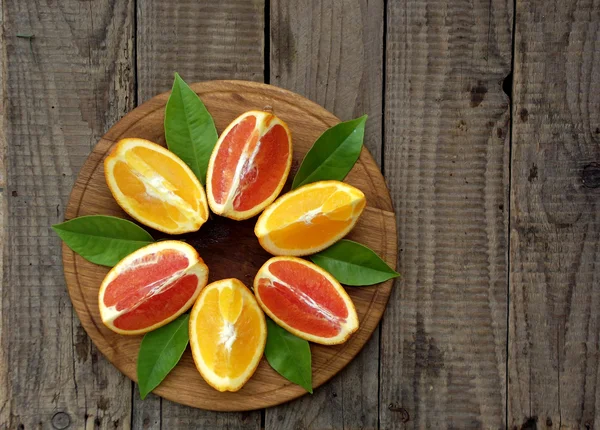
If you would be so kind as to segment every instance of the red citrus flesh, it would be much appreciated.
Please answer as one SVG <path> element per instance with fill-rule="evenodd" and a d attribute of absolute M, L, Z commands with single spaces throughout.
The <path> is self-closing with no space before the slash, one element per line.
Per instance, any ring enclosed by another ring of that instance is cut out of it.
<path fill-rule="evenodd" d="M 342 343 L 358 326 L 357 319 L 353 304 L 341 286 L 328 274 L 307 261 L 288 257 L 277 257 L 268 261 L 260 270 L 255 281 L 255 293 L 259 302 L 263 308 L 276 322 L 300 337 L 319 343 Z"/>
<path fill-rule="evenodd" d="M 107 286 L 104 295 L 104 302 L 105 306 L 110 307 L 115 306 L 118 311 L 130 309 L 138 303 L 145 300 L 152 292 L 154 288 L 159 287 L 174 274 L 187 268 L 189 264 L 187 256 L 174 250 L 167 249 L 159 253 L 146 254 L 131 262 L 129 267 L 115 277 Z"/>
<path fill-rule="evenodd" d="M 215 161 L 213 174 L 211 178 L 212 192 L 215 201 L 219 204 L 225 203 L 233 184 L 235 172 L 243 151 L 246 145 L 251 138 L 255 141 L 250 143 L 253 144 L 258 140 L 258 132 L 252 136 L 256 123 L 256 117 L 249 116 L 233 127 L 224 139 L 218 152 Z"/>
<path fill-rule="evenodd" d="M 193 274 L 184 276 L 172 283 L 164 286 L 163 292 L 155 295 L 144 301 L 136 307 L 118 317 L 113 321 L 113 325 L 118 328 L 124 330 L 141 330 L 145 328 L 150 327 L 168 318 L 182 308 L 192 297 L 197 288 L 198 282 L 198 277 Z"/>
<path fill-rule="evenodd" d="M 247 219 L 257 214 L 276 198 L 284 184 L 291 164 L 291 139 L 286 125 L 274 115 L 266 112 L 251 111 L 236 119 L 222 135 L 214 150 L 207 175 L 207 191 L 213 212 L 235 219 Z"/>
<path fill-rule="evenodd" d="M 261 147 L 254 159 L 253 163 L 247 160 L 242 169 L 242 175 L 233 202 L 234 209 L 238 211 L 246 211 L 258 205 L 264 201 L 275 192 L 286 170 L 286 164 L 289 154 L 287 142 L 287 133 L 281 125 L 276 125 L 261 138 Z M 256 143 L 248 148 L 254 151 Z M 280 143 L 285 141 L 285 145 Z"/>
<path fill-rule="evenodd" d="M 195 298 L 206 283 L 207 273 L 206 267 L 195 251 L 188 245 L 181 242 L 170 241 L 157 243 L 141 249 L 122 260 L 106 277 L 100 291 L 100 306 L 103 320 L 107 326 L 115 331 L 134 334 L 149 331 L 160 326 L 173 319 L 191 306 Z M 169 249 L 169 243 L 178 244 Z"/>

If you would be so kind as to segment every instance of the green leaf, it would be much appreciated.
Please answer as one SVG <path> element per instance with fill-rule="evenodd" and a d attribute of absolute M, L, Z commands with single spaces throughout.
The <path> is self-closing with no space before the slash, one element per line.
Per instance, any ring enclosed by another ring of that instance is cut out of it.
<path fill-rule="evenodd" d="M 301 386 L 306 389 L 309 393 L 313 394 L 312 385 L 311 356 L 310 347 L 308 341 L 299 338 L 279 326 L 268 317 L 266 318 L 268 330 L 265 351 L 265 356 L 271 367 L 288 380 Z"/>
<path fill-rule="evenodd" d="M 146 334 L 142 341 L 138 355 L 137 366 L 137 374 L 140 393 L 141 398 L 144 399 L 152 390 L 158 386 L 179 361 L 185 350 L 188 344 L 189 340 L 188 324 L 189 320 L 189 312 L 182 315 L 170 323 L 153 331 Z"/>
<path fill-rule="evenodd" d="M 310 183 L 323 180 L 343 180 L 350 171 L 358 159 L 363 145 L 364 130 L 367 114 L 359 118 L 338 124 L 328 129 L 320 136 L 306 155 L 293 181 L 292 189 Z"/>
<path fill-rule="evenodd" d="M 166 105 L 164 124 L 165 136 L 169 150 L 182 159 L 191 169 L 204 186 L 206 180 L 206 174 L 211 153 L 218 139 L 217 131 L 212 117 L 198 96 L 184 81 L 176 72 L 171 94 Z"/>
<path fill-rule="evenodd" d="M 328 248 L 310 257 L 313 262 L 333 275 L 340 283 L 351 286 L 360 286 L 376 284 L 401 275 L 392 269 L 373 251 L 369 248 L 361 244 L 348 240 L 341 240 Z"/>
<path fill-rule="evenodd" d="M 99 215 L 89 215 L 80 217 L 52 226 L 54 230 L 70 249 L 77 253 L 90 262 L 101 265 L 112 267 L 125 257 L 136 250 L 154 242 L 152 236 L 146 231 L 133 222 L 116 217 Z"/>

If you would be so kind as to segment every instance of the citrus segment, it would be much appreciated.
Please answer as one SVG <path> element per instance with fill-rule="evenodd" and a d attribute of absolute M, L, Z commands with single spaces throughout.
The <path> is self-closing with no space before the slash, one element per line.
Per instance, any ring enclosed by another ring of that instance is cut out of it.
<path fill-rule="evenodd" d="M 244 149 L 251 139 L 256 141 L 258 137 L 258 133 L 253 133 L 256 125 L 256 117 L 251 115 L 245 117 L 232 127 L 229 132 L 225 131 L 213 150 L 213 154 L 209 163 L 209 172 L 206 176 L 211 178 L 207 182 L 209 189 L 209 194 L 216 205 L 225 205 L 230 191 L 234 183 L 236 170 Z"/>
<path fill-rule="evenodd" d="M 282 196 L 264 211 L 259 218 L 255 227 L 255 233 L 264 249 L 275 255 L 282 255 L 299 256 L 312 254 L 326 248 L 342 238 L 354 227 L 366 204 L 365 196 L 360 190 L 342 182 L 336 181 L 322 181 L 303 186 Z"/>
<path fill-rule="evenodd" d="M 126 334 L 141 334 L 162 326 L 174 319 L 190 307 L 207 281 L 208 269 L 193 247 L 178 241 L 164 241 L 141 248 L 121 261 L 108 273 L 100 287 L 99 296 L 100 315 L 105 325 L 115 332 Z"/>
<path fill-rule="evenodd" d="M 209 385 L 220 391 L 237 391 L 243 386 L 256 370 L 263 353 L 266 341 L 266 323 L 264 315 L 251 292 L 238 279 L 226 279 L 209 284 L 199 296 L 191 312 L 189 325 L 190 343 L 194 361 L 200 373 Z"/>
<path fill-rule="evenodd" d="M 264 311 L 278 324 L 299 337 L 317 343 L 329 345 L 343 343 L 358 327 L 358 320 L 354 305 L 344 289 L 331 275 L 312 263 L 295 257 L 273 257 L 261 267 L 254 281 L 254 291 L 258 302 Z"/>
<path fill-rule="evenodd" d="M 212 153 L 207 173 L 207 195 L 209 204 L 213 212 L 226 217 L 239 220 L 247 219 L 259 213 L 275 199 L 281 190 L 287 178 L 291 166 L 292 154 L 291 136 L 287 125 L 273 114 L 259 111 L 249 111 L 234 120 L 221 135 Z"/>
<path fill-rule="evenodd" d="M 113 322 L 113 326 L 121 330 L 134 331 L 154 326 L 175 314 L 189 302 L 198 288 L 198 277 L 195 275 L 185 275 L 170 285 L 163 292 L 149 298 L 136 307 L 129 312 L 118 316 Z"/>
<path fill-rule="evenodd" d="M 205 193 L 200 183 L 186 164 L 171 152 L 164 148 L 147 140 L 130 138 L 119 141 L 105 161 L 105 175 L 108 186 L 119 205 L 130 215 L 145 225 L 170 234 L 184 233 L 198 230 L 208 217 L 208 210 Z"/>

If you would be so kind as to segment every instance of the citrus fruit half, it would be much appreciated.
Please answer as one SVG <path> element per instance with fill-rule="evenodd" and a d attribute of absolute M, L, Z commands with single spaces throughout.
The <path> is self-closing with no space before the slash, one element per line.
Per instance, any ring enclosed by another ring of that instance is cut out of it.
<path fill-rule="evenodd" d="M 242 282 L 236 279 L 226 279 L 209 284 L 199 296 L 191 312 L 189 324 L 190 344 L 195 364 L 200 373 L 209 385 L 220 391 L 237 391 L 244 385 L 256 370 L 264 351 L 267 333 L 265 317 L 254 296 Z"/>
<path fill-rule="evenodd" d="M 358 319 L 354 305 L 347 293 L 335 278 L 324 270 L 312 263 L 296 257 L 272 257 L 260 268 L 254 280 L 254 291 L 258 302 L 263 310 L 279 325 L 299 337 L 319 344 L 330 345 L 344 343 L 358 328 Z"/>
<path fill-rule="evenodd" d="M 250 111 L 241 115 L 230 124 L 220 136 L 212 153 L 207 172 L 207 194 L 210 207 L 214 213 L 236 220 L 248 219 L 258 214 L 277 197 L 284 185 L 290 170 L 292 158 L 292 144 L 291 135 L 286 124 L 272 113 L 257 111 Z"/>
<path fill-rule="evenodd" d="M 326 248 L 342 238 L 353 228 L 366 204 L 365 196 L 359 189 L 338 181 L 320 181 L 300 187 L 293 191 L 285 194 L 278 199 L 261 214 L 255 226 L 255 234 L 258 238 L 261 245 L 265 250 L 275 255 L 303 256 L 317 252 Z"/>
<path fill-rule="evenodd" d="M 119 141 L 104 162 L 105 175 L 108 186 L 119 205 L 131 216 L 143 224 L 169 234 L 177 234 L 195 231 L 208 219 L 208 209 L 204 189 L 189 167 L 177 156 L 161 146 L 147 140 L 136 138 L 127 138 Z"/>
<path fill-rule="evenodd" d="M 110 329 L 121 334 L 141 334 L 151 331 L 168 323 L 190 308 L 208 280 L 208 268 L 193 247 L 181 241 L 162 241 L 144 247 L 127 256 L 111 269 L 102 283 L 99 292 L 99 308 L 102 321 Z"/>

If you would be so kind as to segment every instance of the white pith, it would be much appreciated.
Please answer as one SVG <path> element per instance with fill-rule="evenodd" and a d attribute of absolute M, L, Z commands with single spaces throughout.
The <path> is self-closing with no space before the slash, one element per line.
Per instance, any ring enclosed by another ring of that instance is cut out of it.
<path fill-rule="evenodd" d="M 219 343 L 224 345 L 225 349 L 230 352 L 234 342 L 237 338 L 237 334 L 236 332 L 234 323 L 228 321 L 224 321 L 224 324 L 220 332 L 220 338 Z"/>
<path fill-rule="evenodd" d="M 193 308 L 190 315 L 189 329 L 190 333 L 190 345 L 194 361 L 201 374 L 209 384 L 220 391 L 236 391 L 253 375 L 253 370 L 249 376 L 243 374 L 236 378 L 222 377 L 215 374 L 212 369 L 207 366 L 203 359 L 198 342 L 191 341 L 192 337 L 197 337 L 196 328 L 198 315 L 204 304 L 205 298 L 211 290 L 216 289 L 219 291 L 219 296 L 224 287 L 233 288 L 230 284 L 230 279 L 223 280 L 214 282 L 206 287 L 204 292 L 198 299 Z M 219 334 L 219 344 L 222 344 L 227 352 L 230 352 L 237 338 L 237 332 L 235 328 L 235 323 L 241 314 L 241 312 L 232 323 L 224 319 L 224 324 Z M 261 324 L 263 328 L 262 332 L 263 338 L 261 341 L 263 348 L 258 348 L 248 366 L 248 369 L 256 369 L 264 351 L 264 345 L 266 341 L 266 322 L 263 315 L 260 311 L 260 307 L 256 302 L 259 312 L 259 316 L 262 316 Z M 242 309 L 246 300 L 256 300 L 248 288 L 244 287 L 244 291 L 242 294 Z"/>
<path fill-rule="evenodd" d="M 214 198 L 212 190 L 212 183 L 207 179 L 207 196 L 210 208 L 216 214 L 226 216 L 230 214 L 235 214 L 237 219 L 246 219 L 258 213 L 272 202 L 279 193 L 283 187 L 285 180 L 274 191 L 272 195 L 263 202 L 255 207 L 245 211 L 237 211 L 233 206 L 235 199 L 240 191 L 238 188 L 242 177 L 253 168 L 255 158 L 260 150 L 263 136 L 267 134 L 275 125 L 282 125 L 288 135 L 288 139 L 291 141 L 287 127 L 283 122 L 276 117 L 272 119 L 268 127 L 264 127 L 264 118 L 270 113 L 258 111 L 250 111 L 240 116 L 225 129 L 221 135 L 211 155 L 209 163 L 207 178 L 211 176 L 214 169 L 214 163 L 222 142 L 232 129 L 244 119 L 249 116 L 256 116 L 256 125 L 253 133 L 258 133 L 258 140 L 254 149 L 251 154 L 247 154 L 247 149 L 250 143 L 251 139 L 247 141 L 236 166 L 232 184 L 225 199 L 224 203 L 217 203 Z M 291 163 L 291 149 L 285 177 L 287 177 Z M 248 168 L 245 172 L 243 170 L 247 160 L 249 160 Z"/>
<path fill-rule="evenodd" d="M 358 328 L 358 319 L 354 305 L 342 286 L 330 275 L 313 264 L 304 260 L 293 257 L 273 257 L 265 263 L 257 273 L 254 283 L 254 290 L 256 298 L 263 311 L 279 324 L 287 330 L 306 340 L 321 344 L 329 345 L 343 343 L 351 333 L 355 332 Z M 338 335 L 329 338 L 317 336 L 307 333 L 299 331 L 278 318 L 262 301 L 258 284 L 261 279 L 268 279 L 272 282 L 275 281 L 289 289 L 295 295 L 299 297 L 305 304 L 318 312 L 326 319 L 332 322 L 340 324 L 340 330 Z M 294 288 L 271 273 L 269 268 L 271 264 L 278 261 L 294 261 L 303 263 L 322 275 L 331 283 L 342 299 L 345 303 L 348 310 L 348 316 L 345 318 L 339 318 L 317 303 L 307 294 Z"/>
<path fill-rule="evenodd" d="M 318 215 L 322 213 L 323 207 L 323 205 L 318 208 L 309 211 L 299 218 L 298 221 L 301 221 L 308 225 L 312 224 L 312 220 Z"/>

